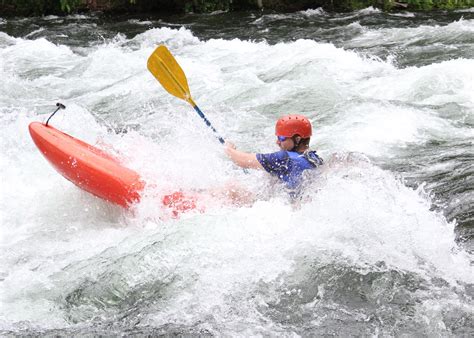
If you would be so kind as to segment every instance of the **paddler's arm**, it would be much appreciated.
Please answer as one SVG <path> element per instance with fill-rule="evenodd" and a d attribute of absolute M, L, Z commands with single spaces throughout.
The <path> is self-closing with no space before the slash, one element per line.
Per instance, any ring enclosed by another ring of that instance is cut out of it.
<path fill-rule="evenodd" d="M 256 169 L 264 169 L 258 160 L 255 153 L 248 153 L 240 151 L 236 149 L 235 145 L 229 142 L 225 142 L 225 152 L 227 155 L 234 163 L 243 168 Z"/>

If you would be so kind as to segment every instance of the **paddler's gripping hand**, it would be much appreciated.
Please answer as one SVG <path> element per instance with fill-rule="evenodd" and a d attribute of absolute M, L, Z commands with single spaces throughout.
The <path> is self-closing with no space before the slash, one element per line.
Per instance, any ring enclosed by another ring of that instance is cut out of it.
<path fill-rule="evenodd" d="M 236 146 L 232 143 L 228 141 L 225 141 L 224 145 L 225 147 L 224 151 L 228 157 L 232 158 L 232 154 L 233 150 L 236 150 Z"/>
<path fill-rule="evenodd" d="M 224 145 L 225 147 L 225 152 L 228 157 L 237 165 L 243 168 L 264 169 L 258 161 L 257 162 L 256 154 L 252 153 L 248 153 L 237 150 L 236 146 L 232 143 L 226 141 Z"/>

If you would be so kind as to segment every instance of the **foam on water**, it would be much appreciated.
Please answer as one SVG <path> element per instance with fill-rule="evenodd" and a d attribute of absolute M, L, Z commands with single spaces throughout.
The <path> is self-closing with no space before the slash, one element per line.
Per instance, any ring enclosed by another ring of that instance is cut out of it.
<path fill-rule="evenodd" d="M 434 26 L 422 25 L 414 27 L 402 28 L 392 28 L 374 29 L 368 30 L 363 34 L 354 38 L 347 46 L 350 47 L 356 47 L 361 44 L 366 48 L 372 45 L 376 45 L 384 41 L 388 41 L 394 45 L 402 44 L 401 45 L 409 46 L 418 43 L 443 44 L 455 42 L 458 43 L 468 43 L 472 42 L 472 33 L 474 30 L 474 20 L 461 20 L 442 26 Z"/>
<path fill-rule="evenodd" d="M 466 9 L 456 10 L 456 12 L 467 13 L 473 13 L 474 11 L 474 7 L 473 7 Z"/>
<path fill-rule="evenodd" d="M 406 187 L 400 179 L 374 165 L 365 155 L 389 162 L 393 150 L 437 138 L 470 138 L 473 133 L 427 106 L 453 101 L 472 110 L 472 60 L 454 60 L 424 67 L 399 69 L 390 63 L 325 44 L 307 40 L 275 44 L 237 40 L 199 40 L 187 29 L 154 28 L 129 40 L 122 36 L 98 46 L 87 47 L 79 55 L 66 46 L 56 45 L 44 39 L 28 40 L 1 35 L 0 68 L 2 83 L 0 90 L 2 135 L 0 139 L 0 170 L 2 178 L 0 205 L 3 265 L 0 272 L 3 293 L 0 320 L 1 330 L 72 328 L 103 322 L 127 326 L 169 328 L 170 323 L 187 332 L 251 335 L 275 333 L 302 334 L 290 312 L 306 317 L 317 327 L 317 313 L 331 302 L 330 290 L 337 290 L 352 273 L 361 280 L 372 274 L 381 274 L 374 289 L 368 295 L 371 306 L 398 309 L 390 301 L 384 283 L 392 274 L 421 281 L 422 287 L 414 291 L 401 282 L 391 288 L 409 294 L 415 323 L 435 326 L 430 333 L 444 333 L 442 310 L 436 309 L 429 292 L 437 292 L 438 301 L 464 313 L 472 313 L 472 305 L 460 295 L 465 286 L 474 282 L 469 255 L 455 245 L 453 227 L 439 212 L 432 211 L 430 194 Z M 327 163 L 307 188 L 307 201 L 298 208 L 292 207 L 282 193 L 271 194 L 271 183 L 262 172 L 246 174 L 231 165 L 213 136 L 189 106 L 166 93 L 146 70 L 146 60 L 158 43 L 166 43 L 186 72 L 193 97 L 223 136 L 247 151 L 274 151 L 273 121 L 284 112 L 306 113 L 316 125 L 313 146 L 319 149 Z M 44 120 L 58 99 L 69 107 L 53 119 L 53 126 L 121 157 L 126 165 L 140 172 L 148 183 L 143 202 L 129 213 L 86 194 L 59 176 L 43 159 L 29 138 L 27 126 L 30 121 Z M 240 208 L 214 200 L 204 213 L 194 212 L 177 219 L 168 218 L 160 206 L 160 195 L 176 189 L 205 191 L 224 185 L 230 180 L 263 197 L 257 203 Z M 313 291 L 313 273 L 329 268 L 337 271 Z M 370 316 L 353 305 L 336 313 L 355 311 L 363 322 Z M 289 319 L 278 317 L 285 310 Z"/>
<path fill-rule="evenodd" d="M 320 7 L 316 9 L 308 9 L 304 11 L 300 11 L 299 13 L 305 16 L 311 17 L 312 16 L 318 16 L 325 15 L 326 13 L 323 8 Z"/>
<path fill-rule="evenodd" d="M 388 78 L 382 75 L 370 79 L 362 84 L 359 90 L 367 97 L 372 97 L 378 99 L 385 99 L 409 102 L 421 105 L 442 105 L 454 101 L 460 105 L 472 108 L 473 102 L 472 97 L 474 69 L 474 61 L 469 59 L 459 59 L 444 62 L 423 67 L 413 67 L 406 69 L 398 70 L 388 74 Z M 390 85 L 385 84 L 387 80 L 391 81 Z"/>

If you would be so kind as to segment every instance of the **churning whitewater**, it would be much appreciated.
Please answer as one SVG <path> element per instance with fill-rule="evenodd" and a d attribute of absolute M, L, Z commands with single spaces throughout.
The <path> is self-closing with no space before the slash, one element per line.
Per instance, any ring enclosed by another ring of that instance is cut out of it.
<path fill-rule="evenodd" d="M 0 333 L 5 334 L 192 334 L 245 336 L 266 335 L 472 335 L 474 306 L 473 240 L 474 198 L 474 12 L 468 11 L 446 14 L 387 14 L 370 9 L 346 14 L 329 14 L 320 9 L 290 14 L 263 13 L 195 15 L 157 19 L 126 18 L 110 23 L 94 15 L 0 20 L 0 169 L 1 283 Z M 306 185 L 306 202 L 296 209 L 262 172 L 245 172 L 231 164 L 218 141 L 189 105 L 168 94 L 146 69 L 146 60 L 158 44 L 166 44 L 186 73 L 193 98 L 222 136 L 247 152 L 275 152 L 274 121 L 285 113 L 308 115 L 315 127 L 311 145 L 326 162 Z M 142 175 L 147 184 L 143 200 L 127 212 L 85 193 L 59 175 L 39 153 L 28 134 L 28 123 L 47 119 L 58 101 L 68 106 L 50 121 L 54 127 L 109 152 Z M 204 210 L 188 213 L 177 219 L 160 207 L 160 196 L 177 190 L 202 192 L 220 188 L 234 183 L 260 196 L 258 202 L 243 207 L 209 199 Z"/>

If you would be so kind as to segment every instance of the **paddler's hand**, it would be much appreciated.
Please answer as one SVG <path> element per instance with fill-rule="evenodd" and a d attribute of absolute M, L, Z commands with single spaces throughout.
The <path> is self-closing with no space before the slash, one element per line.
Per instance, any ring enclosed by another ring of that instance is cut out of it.
<path fill-rule="evenodd" d="M 259 169 L 263 169 L 262 165 L 258 161 L 255 153 L 249 153 L 238 150 L 234 144 L 226 141 L 224 144 L 225 148 L 225 153 L 234 163 L 243 168 Z"/>
<path fill-rule="evenodd" d="M 225 141 L 225 145 L 224 143 L 225 148 L 225 152 L 227 155 L 227 156 L 231 157 L 232 151 L 235 150 L 236 150 L 236 146 L 232 143 L 228 141 Z"/>

